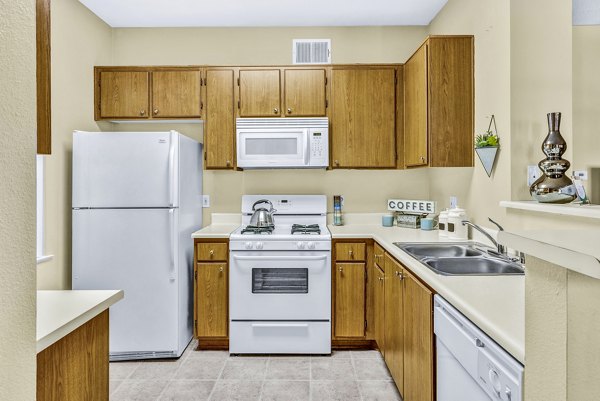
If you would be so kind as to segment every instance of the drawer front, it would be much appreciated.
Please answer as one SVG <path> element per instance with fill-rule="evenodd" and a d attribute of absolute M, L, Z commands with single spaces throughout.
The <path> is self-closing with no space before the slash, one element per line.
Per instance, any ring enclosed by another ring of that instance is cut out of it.
<path fill-rule="evenodd" d="M 377 266 L 385 273 L 385 269 L 384 264 L 385 266 L 384 259 L 385 252 L 384 250 L 379 244 L 375 243 L 374 246 L 374 261 Z"/>
<path fill-rule="evenodd" d="M 228 247 L 228 243 L 197 243 L 197 259 L 200 261 L 227 261 Z"/>
<path fill-rule="evenodd" d="M 366 256 L 365 247 L 366 249 L 365 243 L 337 243 L 335 248 L 337 261 L 364 261 Z"/>

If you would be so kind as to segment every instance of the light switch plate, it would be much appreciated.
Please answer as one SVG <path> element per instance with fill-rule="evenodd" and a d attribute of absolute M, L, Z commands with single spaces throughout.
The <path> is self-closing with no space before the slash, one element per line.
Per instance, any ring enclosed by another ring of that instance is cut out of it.
<path fill-rule="evenodd" d="M 210 195 L 203 195 L 202 200 L 202 206 L 203 208 L 207 208 L 210 207 Z"/>
<path fill-rule="evenodd" d="M 537 165 L 529 165 L 527 169 L 527 184 L 529 187 L 540 177 L 541 173 L 541 171 Z"/>
<path fill-rule="evenodd" d="M 588 174 L 587 170 L 577 170 L 573 172 L 574 179 L 575 178 L 583 181 L 588 180 Z"/>

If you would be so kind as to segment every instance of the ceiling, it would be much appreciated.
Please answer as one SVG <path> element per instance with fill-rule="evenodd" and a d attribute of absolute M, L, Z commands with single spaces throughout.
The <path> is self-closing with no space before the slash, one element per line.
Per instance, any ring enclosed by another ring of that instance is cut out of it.
<path fill-rule="evenodd" d="M 291 26 L 387 26 L 428 25 L 448 1 L 445 0 L 281 0 L 104 0 L 79 0 L 90 10 L 112 27 L 235 27 L 270 26 L 274 27 Z"/>
<path fill-rule="evenodd" d="M 596 0 L 573 0 L 573 25 L 600 25 L 600 1 Z"/>

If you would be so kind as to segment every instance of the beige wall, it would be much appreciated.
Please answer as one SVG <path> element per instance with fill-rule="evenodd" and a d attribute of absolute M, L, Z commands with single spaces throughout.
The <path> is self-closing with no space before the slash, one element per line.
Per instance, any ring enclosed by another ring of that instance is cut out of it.
<path fill-rule="evenodd" d="M 45 228 L 46 239 L 45 254 L 54 255 L 53 259 L 38 266 L 38 289 L 62 289 L 71 287 L 71 181 L 72 135 L 73 130 L 99 130 L 98 124 L 94 123 L 93 110 L 93 65 L 111 63 L 111 28 L 93 14 L 77 0 L 53 0 L 51 4 L 52 46 L 52 155 L 47 157 L 46 163 Z"/>
<path fill-rule="evenodd" d="M 0 0 L 2 14 L 0 28 L 0 107 L 0 312 L 0 397 L 4 400 L 27 401 L 35 399 L 36 368 L 35 287 L 35 156 L 36 148 L 35 25 L 35 2 L 31 0 L 22 1 Z"/>
<path fill-rule="evenodd" d="M 487 176 L 477 156 L 475 156 L 475 168 L 440 168 L 430 169 L 430 197 L 447 206 L 449 195 L 458 195 L 460 206 L 465 207 L 471 219 L 479 224 L 488 225 L 487 220 L 488 216 L 500 222 L 505 221 L 505 211 L 498 206 L 499 201 L 509 199 L 510 173 L 510 133 L 510 33 L 509 28 L 510 12 L 508 3 L 491 0 L 449 0 L 447 4 L 432 22 L 429 30 L 431 34 L 471 34 L 475 36 L 475 133 L 483 133 L 487 130 L 492 113 L 495 118 L 501 145 L 492 177 Z"/>
<path fill-rule="evenodd" d="M 573 162 L 572 166 L 576 169 L 583 169 L 600 168 L 600 127 L 599 123 L 600 109 L 600 52 L 600 25 L 594 26 L 573 26 L 573 135 L 575 140 L 573 148 Z M 600 178 L 594 184 L 596 188 L 590 188 L 589 182 L 587 187 L 598 195 L 591 198 L 594 203 L 600 203 Z"/>
<path fill-rule="evenodd" d="M 417 48 L 426 36 L 426 27 L 362 27 L 358 28 L 304 28 L 160 29 L 114 29 L 114 62 L 118 65 L 174 65 L 197 64 L 228 65 L 291 64 L 292 38 L 332 38 L 332 62 L 337 63 L 391 63 L 404 62 Z M 424 169 L 408 171 L 369 171 L 361 170 L 345 171 L 283 170 L 238 172 L 226 171 L 204 171 L 204 192 L 211 196 L 211 207 L 204 210 L 204 224 L 210 223 L 210 212 L 239 212 L 241 194 L 267 193 L 300 194 L 320 193 L 328 195 L 341 194 L 345 196 L 345 212 L 382 212 L 386 210 L 386 200 L 390 197 L 429 198 L 429 189 L 427 180 L 428 172 Z M 189 136 L 202 140 L 202 127 L 198 125 L 178 125 L 173 127 Z M 164 124 L 137 124 L 133 125 L 115 125 L 114 130 L 166 129 Z"/>

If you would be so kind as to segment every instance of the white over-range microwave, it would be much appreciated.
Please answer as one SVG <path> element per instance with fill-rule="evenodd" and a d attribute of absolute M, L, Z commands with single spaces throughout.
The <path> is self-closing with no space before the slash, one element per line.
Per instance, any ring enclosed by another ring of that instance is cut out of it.
<path fill-rule="evenodd" d="M 326 168 L 329 164 L 328 118 L 238 118 L 236 122 L 237 166 L 243 169 L 275 168 Z"/>

